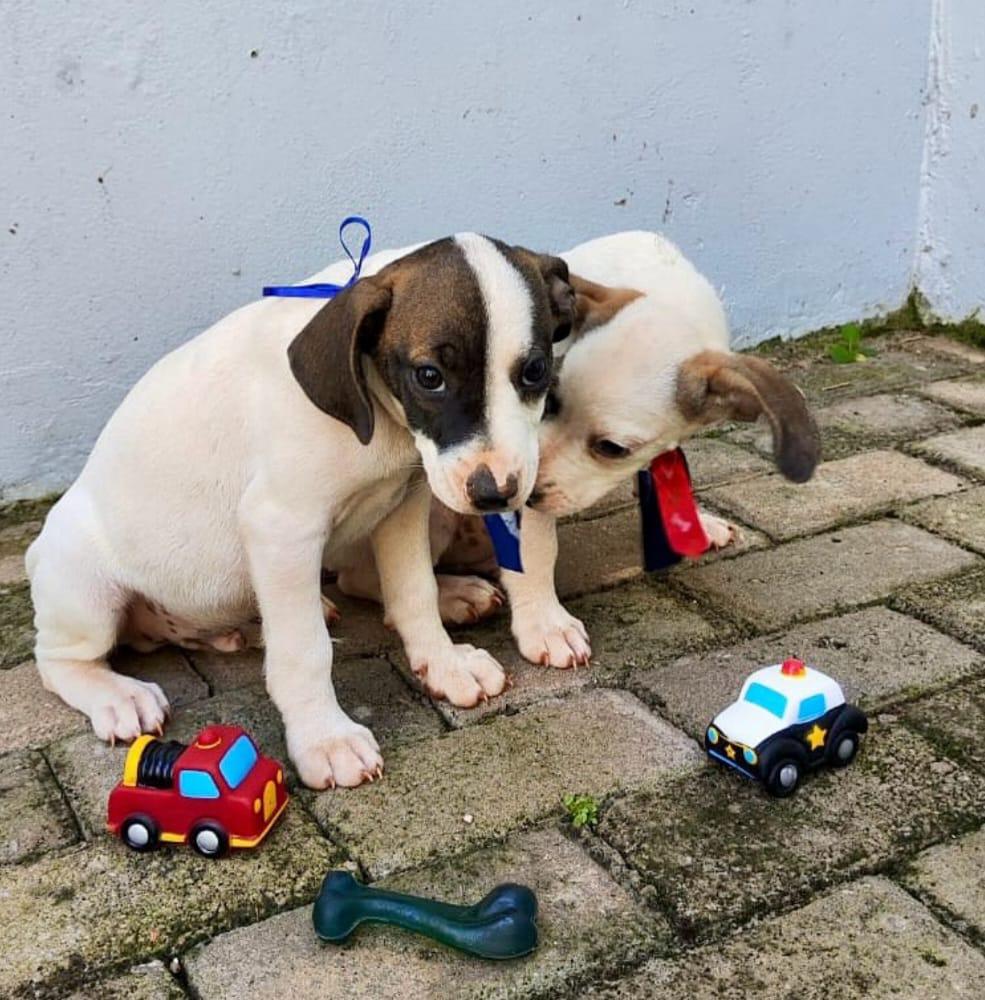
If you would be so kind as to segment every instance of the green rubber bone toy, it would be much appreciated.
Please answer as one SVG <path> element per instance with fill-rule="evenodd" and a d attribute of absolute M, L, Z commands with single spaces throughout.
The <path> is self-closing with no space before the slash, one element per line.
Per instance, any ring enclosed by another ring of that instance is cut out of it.
<path fill-rule="evenodd" d="M 467 953 L 487 959 L 512 959 L 531 953 L 537 946 L 538 932 L 536 924 L 537 901 L 533 892 L 525 886 L 507 883 L 495 887 L 482 900 L 471 906 L 460 906 L 363 885 L 347 871 L 335 870 L 326 876 L 313 910 L 314 928 L 320 939 L 341 944 L 363 921 L 395 925 L 421 934 Z"/>

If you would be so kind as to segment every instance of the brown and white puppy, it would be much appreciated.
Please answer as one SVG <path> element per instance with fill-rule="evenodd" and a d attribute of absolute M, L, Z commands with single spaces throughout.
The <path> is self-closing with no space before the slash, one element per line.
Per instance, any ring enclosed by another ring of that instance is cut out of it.
<path fill-rule="evenodd" d="M 516 508 L 528 498 L 537 470 L 537 433 L 551 372 L 552 340 L 573 300 L 564 263 L 470 233 L 424 246 L 385 267 L 371 259 L 363 279 L 328 303 L 307 299 L 266 299 L 238 310 L 158 362 L 135 386 L 106 425 L 78 479 L 53 509 L 27 557 L 37 631 L 36 661 L 45 686 L 86 714 L 101 738 L 126 740 L 161 727 L 169 706 L 160 687 L 112 672 L 105 657 L 121 639 L 233 646 L 241 626 L 262 615 L 267 689 L 284 717 L 288 749 L 303 781 L 310 786 L 354 785 L 379 773 L 382 761 L 372 732 L 350 719 L 338 705 L 331 680 L 332 651 L 319 589 L 323 553 L 344 564 L 347 551 L 368 536 L 377 561 L 387 615 L 403 639 L 408 657 L 432 690 L 463 706 L 502 691 L 506 677 L 485 651 L 453 643 L 441 624 L 427 533 L 431 493 L 461 515 Z"/>
<path fill-rule="evenodd" d="M 819 436 L 801 393 L 789 380 L 760 358 L 731 353 L 725 312 L 714 289 L 673 244 L 654 232 L 626 232 L 590 241 L 564 254 L 577 297 L 574 335 L 558 348 L 565 351 L 540 432 L 540 463 L 536 486 L 522 518 L 521 542 L 522 574 L 503 570 L 498 578 L 510 597 L 513 634 L 524 657 L 533 662 L 564 668 L 587 660 L 591 653 L 587 629 L 560 603 L 553 583 L 557 551 L 556 518 L 584 510 L 622 484 L 658 454 L 679 445 L 694 433 L 722 420 L 753 421 L 763 414 L 772 428 L 776 464 L 786 477 L 800 483 L 810 478 L 819 458 Z M 464 519 L 436 503 L 432 512 L 432 545 L 442 567 L 458 573 L 486 572 L 495 566 L 490 545 L 477 518 Z M 473 620 L 495 609 L 490 584 L 471 576 L 438 575 L 447 618 L 454 621 Z M 728 543 L 728 523 L 705 516 L 706 529 L 717 544 Z M 361 593 L 370 596 L 372 587 L 363 579 Z"/>

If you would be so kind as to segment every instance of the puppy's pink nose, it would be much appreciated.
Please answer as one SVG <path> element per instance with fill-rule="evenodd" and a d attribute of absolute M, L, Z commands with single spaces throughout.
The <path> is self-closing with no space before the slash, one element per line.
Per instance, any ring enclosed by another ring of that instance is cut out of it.
<path fill-rule="evenodd" d="M 507 509 L 509 502 L 518 494 L 518 482 L 516 474 L 510 473 L 502 486 L 498 483 L 488 465 L 480 463 L 466 480 L 466 492 L 469 499 L 476 509 L 483 511 L 499 511 Z"/>

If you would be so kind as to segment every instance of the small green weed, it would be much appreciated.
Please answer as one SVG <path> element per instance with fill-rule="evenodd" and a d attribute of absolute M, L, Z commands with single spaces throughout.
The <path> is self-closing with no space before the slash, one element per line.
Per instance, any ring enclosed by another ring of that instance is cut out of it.
<path fill-rule="evenodd" d="M 838 341 L 829 347 L 829 355 L 836 364 L 846 364 L 864 362 L 876 352 L 872 348 L 866 347 L 861 344 L 863 333 L 861 326 L 856 323 L 847 323 L 840 328 Z"/>
<path fill-rule="evenodd" d="M 589 795 L 577 794 L 565 794 L 562 801 L 571 819 L 573 826 L 577 829 L 586 826 L 593 829 L 598 822 L 599 804 L 595 798 Z"/>

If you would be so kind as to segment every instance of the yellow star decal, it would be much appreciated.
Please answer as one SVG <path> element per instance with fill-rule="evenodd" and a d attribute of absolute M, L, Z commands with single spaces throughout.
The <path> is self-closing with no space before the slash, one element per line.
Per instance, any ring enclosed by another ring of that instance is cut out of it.
<path fill-rule="evenodd" d="M 726 755 L 731 759 L 735 759 L 735 750 L 733 746 L 729 745 L 726 748 Z"/>
<path fill-rule="evenodd" d="M 812 729 L 806 735 L 806 740 L 810 746 L 811 750 L 816 750 L 824 746 L 827 730 L 821 728 L 816 722 Z"/>

